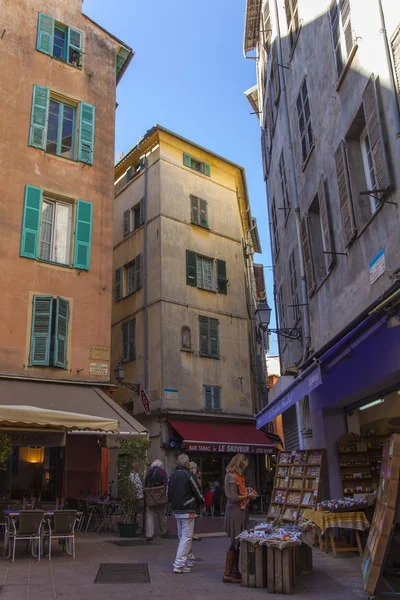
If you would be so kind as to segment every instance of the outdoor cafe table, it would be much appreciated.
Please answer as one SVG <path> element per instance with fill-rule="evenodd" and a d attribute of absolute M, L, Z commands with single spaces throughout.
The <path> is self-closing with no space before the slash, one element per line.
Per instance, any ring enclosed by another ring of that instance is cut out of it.
<path fill-rule="evenodd" d="M 358 552 L 362 557 L 363 551 L 359 535 L 359 531 L 366 531 L 369 527 L 369 523 L 363 511 L 343 512 L 338 512 L 318 511 L 311 509 L 306 509 L 303 514 L 304 519 L 311 521 L 317 526 L 317 532 L 320 549 L 323 550 L 322 533 L 326 532 L 325 539 L 325 552 L 328 552 L 329 540 L 331 545 L 333 556 L 336 557 L 338 552 Z M 333 531 L 334 527 L 340 530 L 347 529 L 354 532 L 357 546 L 351 545 L 340 545 L 335 542 Z"/>

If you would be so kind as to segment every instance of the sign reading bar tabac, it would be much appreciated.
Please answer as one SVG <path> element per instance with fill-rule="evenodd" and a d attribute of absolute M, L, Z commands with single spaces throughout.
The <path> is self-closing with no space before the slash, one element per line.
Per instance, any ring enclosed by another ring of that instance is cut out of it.
<path fill-rule="evenodd" d="M 260 454 L 272 454 L 276 452 L 274 447 L 233 444 L 205 443 L 197 443 L 185 442 L 185 450 L 189 452 L 212 452 L 227 453 Z"/>
<path fill-rule="evenodd" d="M 90 345 L 89 348 L 89 359 L 98 360 L 110 360 L 110 349 L 109 347 L 105 347 Z"/>

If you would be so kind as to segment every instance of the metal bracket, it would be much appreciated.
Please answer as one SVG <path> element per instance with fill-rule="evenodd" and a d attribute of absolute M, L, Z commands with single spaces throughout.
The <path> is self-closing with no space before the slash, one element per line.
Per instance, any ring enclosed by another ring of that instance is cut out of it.
<path fill-rule="evenodd" d="M 302 337 L 300 329 L 294 328 L 268 329 L 270 328 L 266 329 L 266 330 L 269 335 L 273 333 L 274 333 L 283 337 L 294 340 L 300 340 Z"/>
<path fill-rule="evenodd" d="M 347 252 L 333 252 L 323 251 L 324 254 L 332 255 L 336 256 L 337 255 L 343 256 L 347 256 Z"/>
<path fill-rule="evenodd" d="M 367 195 L 373 198 L 378 202 L 380 202 L 397 206 L 397 202 L 394 202 L 383 199 L 377 198 L 376 194 L 384 193 L 388 193 L 393 190 L 392 186 L 384 189 L 367 190 L 362 192 L 360 192 L 360 196 L 364 196 Z"/>
<path fill-rule="evenodd" d="M 126 387 L 132 391 L 137 393 L 137 395 L 140 395 L 140 384 L 128 383 L 123 382 L 120 384 Z"/>

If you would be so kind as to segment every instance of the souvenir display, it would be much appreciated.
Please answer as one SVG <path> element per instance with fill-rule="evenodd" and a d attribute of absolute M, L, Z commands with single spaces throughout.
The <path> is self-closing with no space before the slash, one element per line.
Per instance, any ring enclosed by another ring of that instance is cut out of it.
<path fill-rule="evenodd" d="M 286 525 L 272 526 L 267 523 L 263 523 L 250 530 L 241 532 L 237 538 L 249 542 L 254 545 L 259 545 L 276 546 L 283 548 L 287 545 L 300 545 L 302 542 L 312 546 L 315 537 L 316 527 L 313 522 L 307 521 L 299 525 L 287 524 Z"/>
<path fill-rule="evenodd" d="M 299 450 L 291 452 L 280 452 L 278 456 L 276 474 L 272 496 L 267 518 L 271 522 L 279 518 L 285 521 L 298 522 L 303 512 L 305 507 L 313 507 L 320 499 L 322 487 L 322 476 L 325 463 L 325 450 Z"/>
<path fill-rule="evenodd" d="M 364 493 L 373 491 L 373 481 L 367 445 L 358 434 L 349 433 L 342 436 L 337 442 L 339 457 L 339 461 L 344 495 L 350 495 L 357 493 Z"/>
<path fill-rule="evenodd" d="M 339 512 L 356 511 L 365 509 L 369 504 L 367 500 L 350 498 L 346 497 L 341 499 L 328 500 L 320 502 L 317 507 L 318 510 L 333 512 Z"/>

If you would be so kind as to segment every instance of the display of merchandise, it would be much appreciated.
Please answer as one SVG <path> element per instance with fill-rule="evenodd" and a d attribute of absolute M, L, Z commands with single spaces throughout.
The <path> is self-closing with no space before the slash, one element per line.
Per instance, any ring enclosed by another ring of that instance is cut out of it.
<path fill-rule="evenodd" d="M 357 499 L 347 497 L 343 498 L 323 501 L 317 505 L 318 510 L 333 512 L 341 512 L 362 510 L 366 508 L 369 504 L 367 500 Z"/>
<path fill-rule="evenodd" d="M 255 545 L 275 545 L 276 542 L 295 544 L 299 545 L 306 540 L 305 536 L 311 532 L 311 540 L 307 540 L 308 543 L 312 542 L 313 538 L 312 534 L 315 534 L 316 528 L 315 524 L 309 521 L 306 521 L 299 525 L 288 524 L 275 526 L 272 526 L 268 523 L 263 523 L 250 530 L 241 532 L 237 538 L 238 539 L 247 541 Z"/>
<path fill-rule="evenodd" d="M 299 450 L 290 452 L 284 451 L 279 453 L 278 457 L 274 487 L 267 517 L 270 522 L 276 520 L 278 516 L 283 521 L 298 522 L 305 508 L 315 507 L 318 501 L 320 500 L 323 480 L 321 476 L 325 465 L 325 450 Z"/>
<path fill-rule="evenodd" d="M 343 489 L 343 494 L 350 496 L 355 493 L 364 493 L 373 491 L 373 480 L 366 442 L 359 436 L 355 434 L 346 434 L 339 439 L 337 444 L 338 448 L 340 470 Z"/>

